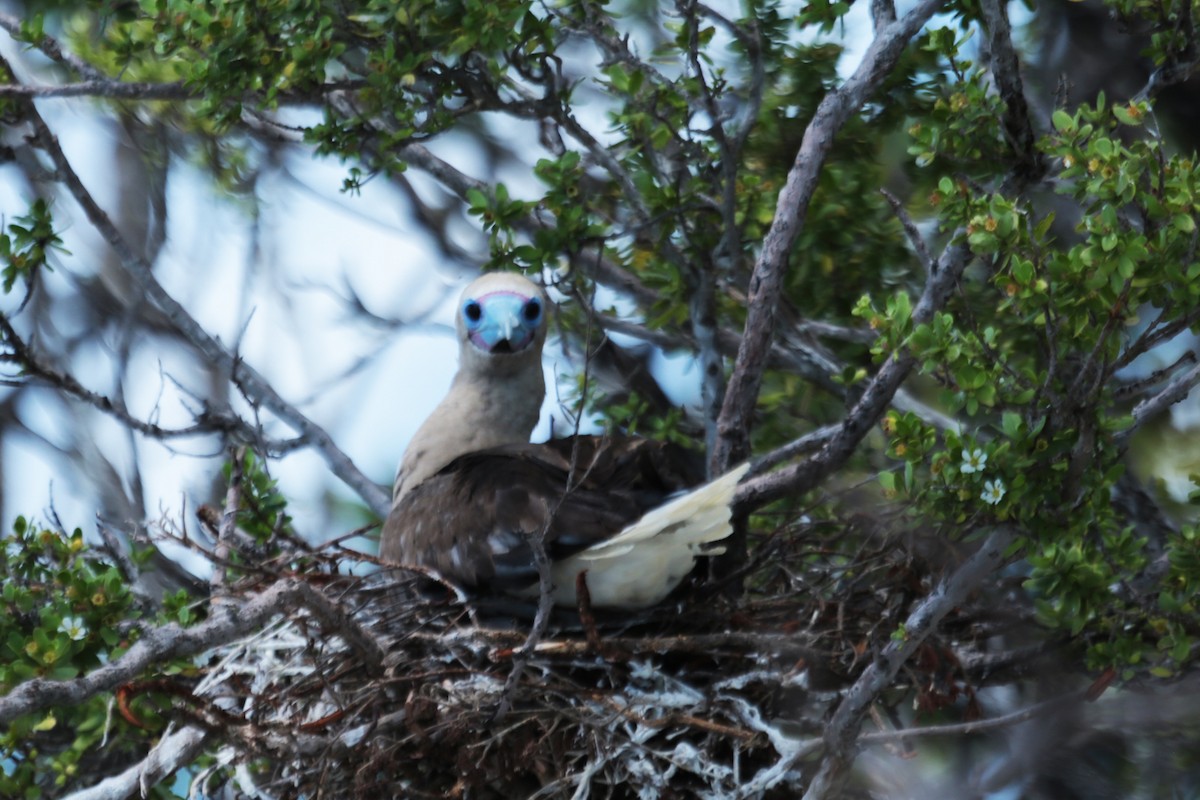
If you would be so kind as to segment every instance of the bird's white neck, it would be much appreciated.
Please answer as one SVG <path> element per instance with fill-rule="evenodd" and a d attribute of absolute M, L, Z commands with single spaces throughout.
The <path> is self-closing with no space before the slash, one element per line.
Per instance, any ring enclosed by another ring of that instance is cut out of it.
<path fill-rule="evenodd" d="M 406 493 L 462 455 L 496 446 L 526 443 L 538 421 L 546 392 L 539 351 L 477 361 L 464 347 L 463 360 L 447 395 L 417 431 L 407 448 L 394 486 L 393 502 L 397 504 Z"/>

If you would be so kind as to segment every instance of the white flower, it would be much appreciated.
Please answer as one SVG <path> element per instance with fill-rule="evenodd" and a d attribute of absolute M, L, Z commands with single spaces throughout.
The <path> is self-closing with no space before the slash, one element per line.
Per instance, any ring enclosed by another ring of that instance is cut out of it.
<path fill-rule="evenodd" d="M 1006 490 L 1002 480 L 998 479 L 985 481 L 983 492 L 981 494 L 981 499 L 992 505 L 998 504 L 1004 496 Z"/>
<path fill-rule="evenodd" d="M 66 617 L 60 622 L 59 631 L 67 634 L 69 638 L 75 641 L 83 639 L 87 634 L 87 630 L 83 619 L 79 617 Z"/>
<path fill-rule="evenodd" d="M 981 448 L 977 448 L 972 451 L 964 449 L 961 454 L 962 460 L 961 471 L 964 473 L 970 473 L 981 472 L 986 464 L 987 460 L 987 455 Z"/>

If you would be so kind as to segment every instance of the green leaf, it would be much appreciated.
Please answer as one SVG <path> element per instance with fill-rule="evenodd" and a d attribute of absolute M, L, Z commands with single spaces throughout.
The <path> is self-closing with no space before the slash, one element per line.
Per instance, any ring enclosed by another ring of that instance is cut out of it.
<path fill-rule="evenodd" d="M 482 190 L 476 187 L 469 187 L 466 192 L 466 197 L 472 214 L 478 214 L 487 209 L 489 205 L 489 200 Z"/>
<path fill-rule="evenodd" d="M 1011 439 L 1015 439 L 1019 434 L 1023 421 L 1019 413 L 1012 411 L 1005 411 L 1002 416 L 1002 431 Z"/>
<path fill-rule="evenodd" d="M 1141 125 L 1144 112 L 1138 104 L 1130 103 L 1127 105 L 1114 105 L 1112 109 L 1115 117 L 1123 124 L 1131 126 L 1137 126 Z"/>

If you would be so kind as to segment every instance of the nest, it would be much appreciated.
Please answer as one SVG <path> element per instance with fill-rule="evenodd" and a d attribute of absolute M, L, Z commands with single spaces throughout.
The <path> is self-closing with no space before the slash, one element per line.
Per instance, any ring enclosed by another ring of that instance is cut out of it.
<path fill-rule="evenodd" d="M 190 723 L 221 742 L 214 766 L 196 778 L 207 794 L 218 787 L 269 797 L 468 797 L 473 798 L 794 797 L 801 793 L 804 758 L 820 746 L 823 723 L 844 688 L 897 627 L 910 605 L 929 590 L 933 569 L 907 547 L 893 541 L 830 566 L 829 551 L 791 536 L 760 549 L 757 566 L 744 575 L 747 591 L 735 600 L 686 586 L 676 601 L 637 615 L 563 614 L 537 636 L 524 609 L 471 599 L 421 573 L 390 569 L 362 577 L 347 577 L 346 552 L 319 554 L 299 581 L 302 600 L 259 632 L 210 653 L 204 677 L 183 704 Z M 969 711 L 972 681 L 960 657 L 987 628 L 963 615 L 955 641 L 932 639 L 908 678 L 924 706 Z M 261 574 L 234 590 L 246 597 L 265 591 Z"/>

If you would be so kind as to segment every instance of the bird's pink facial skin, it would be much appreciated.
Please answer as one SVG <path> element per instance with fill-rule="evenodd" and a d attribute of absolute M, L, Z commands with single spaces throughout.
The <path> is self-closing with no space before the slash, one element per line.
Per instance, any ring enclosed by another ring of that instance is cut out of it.
<path fill-rule="evenodd" d="M 536 336 L 544 311 L 540 299 L 509 291 L 496 291 L 465 300 L 461 311 L 469 339 L 475 347 L 489 354 L 510 354 L 520 352 L 529 346 Z"/>

